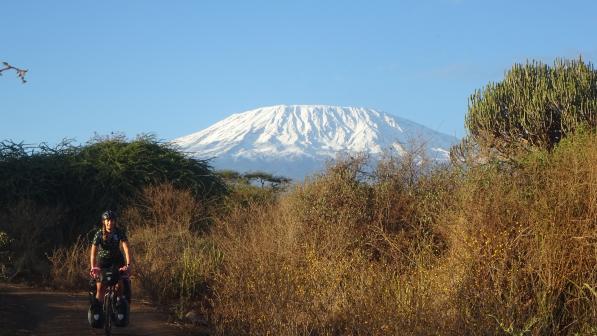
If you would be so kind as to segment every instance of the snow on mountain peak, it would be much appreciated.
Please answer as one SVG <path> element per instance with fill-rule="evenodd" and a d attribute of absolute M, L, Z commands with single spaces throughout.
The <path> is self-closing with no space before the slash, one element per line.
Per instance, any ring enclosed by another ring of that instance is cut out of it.
<path fill-rule="evenodd" d="M 214 158 L 213 164 L 217 168 L 243 171 L 254 170 L 263 170 L 297 179 L 301 179 L 315 170 L 322 168 L 325 161 L 336 157 L 339 153 L 354 152 L 366 152 L 374 155 L 380 154 L 385 150 L 395 150 L 399 155 L 405 151 L 404 145 L 414 140 L 426 144 L 429 152 L 440 159 L 446 159 L 449 147 L 455 142 L 456 138 L 442 134 L 410 121 L 393 116 L 377 110 L 357 107 L 343 107 L 323 105 L 277 105 L 259 108 L 233 115 L 203 130 L 174 140 L 183 150 L 201 158 Z"/>

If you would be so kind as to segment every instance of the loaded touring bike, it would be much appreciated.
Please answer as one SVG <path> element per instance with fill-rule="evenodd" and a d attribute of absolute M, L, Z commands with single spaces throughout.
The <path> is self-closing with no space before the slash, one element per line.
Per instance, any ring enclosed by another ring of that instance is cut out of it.
<path fill-rule="evenodd" d="M 130 285 L 128 275 L 119 271 L 118 268 L 103 269 L 100 275 L 100 280 L 104 286 L 104 293 L 103 304 L 100 310 L 92 311 L 94 302 L 97 304 L 94 291 L 89 293 L 92 304 L 89 314 L 89 320 L 93 327 L 97 328 L 101 328 L 103 323 L 104 335 L 110 336 L 113 324 L 119 327 L 123 327 L 128 325 L 129 319 Z M 121 299 L 118 295 L 118 283 L 122 277 L 125 284 L 123 290 L 125 298 Z M 92 280 L 95 285 L 95 279 L 92 279 Z"/>

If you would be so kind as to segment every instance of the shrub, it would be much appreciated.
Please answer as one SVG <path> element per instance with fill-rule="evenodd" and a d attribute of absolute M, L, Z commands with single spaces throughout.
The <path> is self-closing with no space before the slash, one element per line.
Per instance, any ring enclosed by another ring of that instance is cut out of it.
<path fill-rule="evenodd" d="M 68 247 L 64 246 L 56 248 L 50 257 L 49 255 L 49 260 L 51 264 L 50 277 L 51 285 L 58 288 L 69 289 L 88 289 L 89 281 L 90 278 L 88 273 L 89 267 L 90 242 L 81 235 L 74 243 Z"/>
<path fill-rule="evenodd" d="M 391 203 L 405 202 L 414 208 L 418 198 L 401 195 L 398 200 L 392 198 L 387 190 L 397 188 L 413 190 L 415 185 L 429 185 L 428 192 L 440 188 L 441 184 L 425 182 L 423 176 L 428 173 L 417 165 L 388 165 L 382 170 L 394 177 L 394 185 L 379 186 L 384 179 L 366 172 L 364 158 L 341 160 L 325 172 L 292 189 L 275 203 L 266 205 L 255 203 L 248 207 L 240 207 L 216 221 L 213 237 L 224 258 L 222 266 L 216 275 L 213 320 L 220 334 L 278 334 L 299 335 L 436 333 L 447 325 L 446 314 L 439 308 L 446 305 L 437 298 L 446 296 L 438 280 L 440 273 L 428 267 L 436 257 L 431 234 L 422 235 L 418 223 L 406 223 L 417 216 L 405 217 L 405 225 L 397 228 L 388 218 L 381 215 L 392 206 L 378 200 L 383 199 Z M 412 186 L 403 186 L 397 176 L 413 175 Z M 421 206 L 416 212 L 436 211 L 440 208 Z M 398 249 L 387 248 L 387 241 L 403 245 Z M 380 234 L 381 229 L 386 240 L 372 239 Z M 382 258 L 374 252 L 383 249 L 386 254 Z M 416 167 L 417 171 L 396 171 L 412 169 Z M 430 219 L 438 215 L 427 213 Z"/>
<path fill-rule="evenodd" d="M 595 252 L 595 227 L 597 219 L 596 185 L 597 139 L 595 135 L 581 134 L 565 140 L 551 154 L 545 151 L 536 152 L 521 160 L 523 166 L 507 169 L 494 165 L 479 167 L 470 173 L 460 195 L 460 205 L 455 219 L 451 239 L 453 244 L 451 264 L 455 270 L 460 270 L 461 276 L 453 304 L 458 310 L 458 320 L 470 334 L 482 329 L 491 332 L 530 332 L 534 334 L 563 334 L 588 333 L 597 322 L 597 298 L 592 291 L 597 284 Z"/>
<path fill-rule="evenodd" d="M 597 72 L 591 63 L 586 63 L 581 59 L 577 60 L 557 60 L 552 67 L 535 61 L 524 64 L 516 64 L 507 72 L 503 81 L 489 84 L 481 90 L 477 90 L 470 98 L 468 113 L 465 120 L 470 138 L 483 147 L 493 149 L 507 157 L 521 148 L 551 149 L 567 135 L 572 133 L 580 127 L 597 127 Z"/>
<path fill-rule="evenodd" d="M 169 184 L 146 188 L 137 204 L 126 209 L 123 219 L 129 229 L 129 236 L 135 261 L 133 266 L 136 288 L 141 290 L 157 303 L 171 307 L 178 318 L 182 318 L 189 309 L 196 305 L 206 305 L 207 301 L 200 303 L 201 299 L 207 297 L 215 269 L 221 263 L 221 255 L 210 240 L 201 234 L 202 223 L 207 215 L 206 208 L 196 201 L 190 190 L 177 189 Z"/>

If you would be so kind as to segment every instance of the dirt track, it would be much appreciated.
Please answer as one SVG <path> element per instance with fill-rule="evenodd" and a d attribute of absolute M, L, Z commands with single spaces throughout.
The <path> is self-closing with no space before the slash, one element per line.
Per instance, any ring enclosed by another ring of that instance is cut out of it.
<path fill-rule="evenodd" d="M 56 291 L 50 291 L 18 285 L 0 283 L 0 336 L 41 335 L 104 335 L 103 329 L 92 329 L 87 322 L 88 297 L 83 293 L 75 293 Z M 175 325 L 166 323 L 166 316 L 158 312 L 145 302 L 134 299 L 131 308 L 130 326 L 123 328 L 113 327 L 113 335 L 170 335 L 174 336 L 189 335 L 206 335 L 205 331 L 179 327 Z"/>

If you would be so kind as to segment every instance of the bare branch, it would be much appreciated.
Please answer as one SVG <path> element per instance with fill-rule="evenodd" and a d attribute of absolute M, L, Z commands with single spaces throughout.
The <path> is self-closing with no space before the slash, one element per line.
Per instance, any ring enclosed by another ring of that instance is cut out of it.
<path fill-rule="evenodd" d="M 25 76 L 28 71 L 27 69 L 21 69 L 13 66 L 6 62 L 2 62 L 2 63 L 4 66 L 4 68 L 0 68 L 0 75 L 2 75 L 2 72 L 10 70 L 15 70 L 15 73 L 16 71 L 18 77 L 21 79 L 22 83 L 26 83 L 27 82 L 25 78 Z"/>

